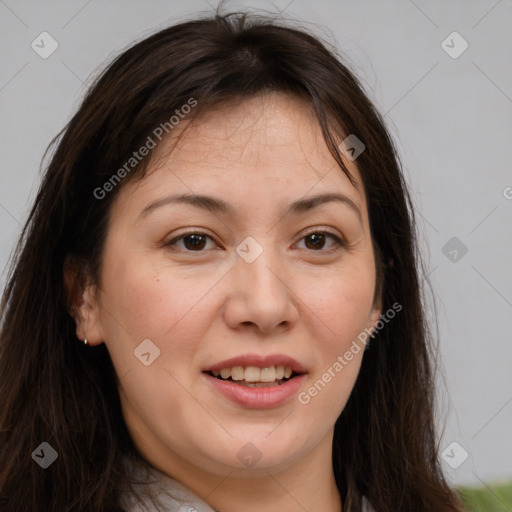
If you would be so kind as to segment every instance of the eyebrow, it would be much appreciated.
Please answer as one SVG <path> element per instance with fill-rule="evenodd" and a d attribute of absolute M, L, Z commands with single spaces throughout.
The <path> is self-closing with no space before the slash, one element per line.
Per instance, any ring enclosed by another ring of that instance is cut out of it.
<path fill-rule="evenodd" d="M 146 215 L 151 211 L 159 207 L 170 204 L 186 204 L 209 211 L 215 214 L 230 215 L 234 216 L 236 211 L 233 206 L 221 199 L 210 196 L 197 194 L 175 194 L 149 203 L 141 212 L 138 219 Z M 343 194 L 337 193 L 325 193 L 302 199 L 300 199 L 291 203 L 285 215 L 298 215 L 306 212 L 330 202 L 338 202 L 349 206 L 358 216 L 360 223 L 363 224 L 361 211 L 355 201 Z"/>

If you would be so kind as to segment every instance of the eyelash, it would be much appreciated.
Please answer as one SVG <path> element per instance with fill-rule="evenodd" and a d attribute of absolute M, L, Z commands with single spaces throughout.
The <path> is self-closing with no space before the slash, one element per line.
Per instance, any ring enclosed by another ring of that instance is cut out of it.
<path fill-rule="evenodd" d="M 329 253 L 338 251 L 341 248 L 345 246 L 345 244 L 339 237 L 332 233 L 324 230 L 316 229 L 305 234 L 299 241 L 301 241 L 310 236 L 314 234 L 319 234 L 326 235 L 334 240 L 336 245 L 335 245 L 334 249 L 320 250 L 311 250 L 307 252 L 316 253 Z M 205 233 L 192 229 L 191 230 L 184 232 L 170 240 L 164 243 L 164 246 L 169 247 L 173 246 L 178 241 L 192 235 L 199 235 L 207 237 L 214 241 L 213 237 Z M 193 253 L 195 252 L 199 253 L 206 252 L 206 250 L 202 250 L 194 251 L 186 249 L 181 249 L 181 251 L 189 253 Z"/>

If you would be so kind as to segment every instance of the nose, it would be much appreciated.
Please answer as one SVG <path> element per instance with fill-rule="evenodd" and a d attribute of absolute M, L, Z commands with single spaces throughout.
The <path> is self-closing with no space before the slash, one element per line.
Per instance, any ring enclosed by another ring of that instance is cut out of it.
<path fill-rule="evenodd" d="M 298 298 L 293 291 L 293 280 L 291 274 L 286 269 L 284 263 L 279 261 L 279 256 L 273 251 L 267 247 L 259 257 L 251 263 L 246 262 L 243 258 L 238 258 L 230 275 L 229 290 L 224 310 L 225 320 L 230 327 L 236 330 L 249 327 L 258 332 L 268 334 L 278 329 L 287 330 L 296 323 L 299 315 L 297 307 Z"/>

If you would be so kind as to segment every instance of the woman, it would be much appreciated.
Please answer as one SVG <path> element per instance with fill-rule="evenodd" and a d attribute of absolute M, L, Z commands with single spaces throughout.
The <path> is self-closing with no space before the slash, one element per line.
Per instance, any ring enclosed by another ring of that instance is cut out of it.
<path fill-rule="evenodd" d="M 175 25 L 140 42 L 118 56 L 93 86 L 60 137 L 19 244 L 3 299 L 0 365 L 0 510 L 103 511 L 169 510 L 268 511 L 461 511 L 459 500 L 442 475 L 434 426 L 432 347 L 421 301 L 412 209 L 396 153 L 380 117 L 349 70 L 319 40 L 302 31 L 244 15 L 219 15 Z"/>

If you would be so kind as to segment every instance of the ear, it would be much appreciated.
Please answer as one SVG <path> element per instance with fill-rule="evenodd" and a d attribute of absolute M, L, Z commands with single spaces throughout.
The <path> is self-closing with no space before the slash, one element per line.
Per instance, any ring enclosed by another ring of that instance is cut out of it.
<path fill-rule="evenodd" d="M 93 285 L 89 275 L 77 261 L 68 256 L 65 261 L 63 272 L 64 282 L 66 292 L 67 304 L 70 315 L 74 318 L 76 325 L 76 335 L 78 339 L 83 340 L 87 339 L 89 345 L 97 345 L 103 342 L 103 338 L 101 332 L 99 318 L 99 305 L 97 301 L 97 287 Z"/>
<path fill-rule="evenodd" d="M 370 316 L 369 323 L 369 330 L 373 333 L 376 329 L 376 325 L 380 318 L 382 313 L 382 304 L 380 298 L 374 303 Z"/>

